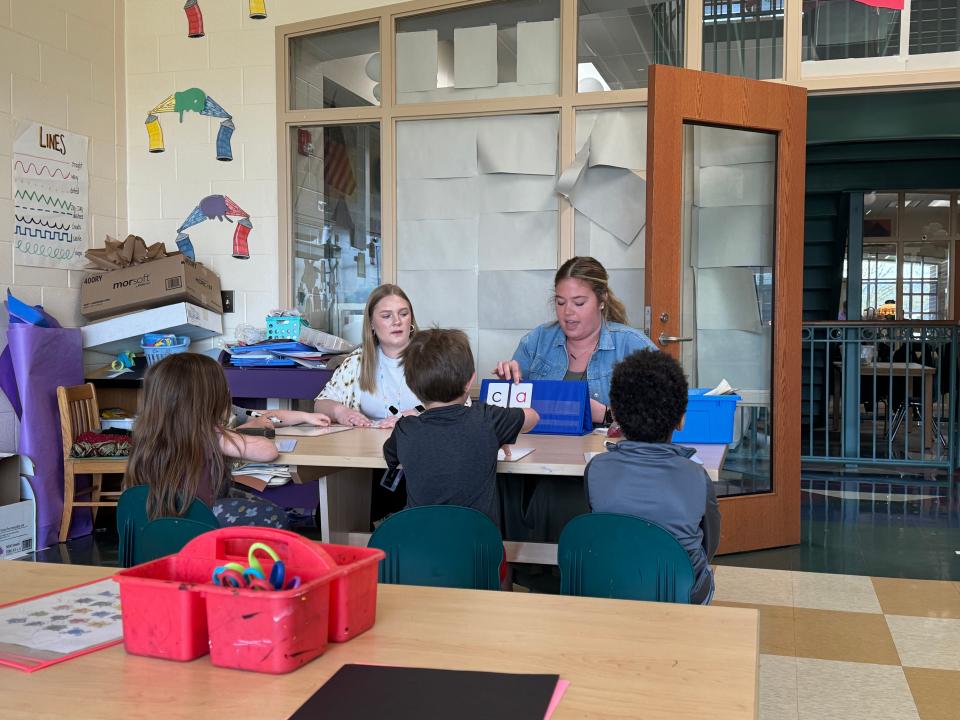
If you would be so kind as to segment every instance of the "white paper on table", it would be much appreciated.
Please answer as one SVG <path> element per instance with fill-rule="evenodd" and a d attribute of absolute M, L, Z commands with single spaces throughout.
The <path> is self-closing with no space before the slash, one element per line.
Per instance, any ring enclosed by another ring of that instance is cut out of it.
<path fill-rule="evenodd" d="M 752 163 L 739 165 L 704 167 L 699 168 L 694 195 L 694 204 L 702 208 L 708 207 L 763 205 L 773 205 L 775 201 L 776 169 L 774 163 Z"/>
<path fill-rule="evenodd" d="M 425 269 L 446 270 L 475 270 L 477 262 L 479 239 L 480 218 L 474 216 L 467 218 L 454 219 L 402 220 L 397 222 L 397 266 L 399 270 L 421 270 Z"/>
<path fill-rule="evenodd" d="M 497 24 L 483 26 L 454 29 L 454 84 L 456 88 L 470 88 L 496 86 L 498 71 L 497 48 Z"/>
<path fill-rule="evenodd" d="M 123 637 L 119 593 L 119 587 L 111 578 L 101 581 L 8 606 L 0 609 L 0 643 L 64 655 L 118 640 Z"/>
<path fill-rule="evenodd" d="M 759 305 L 753 271 L 749 268 L 708 268 L 697 270 L 695 276 L 696 290 L 697 328 L 701 330 L 738 330 L 759 333 L 761 328 Z"/>
<path fill-rule="evenodd" d="M 645 192 L 646 182 L 631 171 L 620 168 L 598 166 L 585 168 L 569 195 L 569 200 L 575 208 L 625 244 L 631 244 L 645 225 L 646 201 Z M 558 192 L 564 194 L 558 183 Z"/>
<path fill-rule="evenodd" d="M 744 391 L 754 390 L 769 391 L 771 378 L 771 363 L 772 335 L 770 327 L 766 327 L 759 333 L 731 330 L 697 330 L 698 385 L 712 387 L 725 378 L 734 386 Z"/>
<path fill-rule="evenodd" d="M 631 108 L 600 111 L 590 134 L 590 142 L 591 146 L 589 162 L 590 167 L 601 165 L 641 171 L 646 169 L 647 108 Z"/>
<path fill-rule="evenodd" d="M 478 299 L 479 327 L 483 329 L 530 329 L 555 318 L 552 300 L 554 270 L 544 271 L 492 271 L 479 273 Z"/>
<path fill-rule="evenodd" d="M 535 448 L 523 448 L 514 446 L 510 446 L 511 457 L 507 459 L 504 451 L 502 448 L 498 450 L 498 454 L 497 458 L 500 463 L 506 461 L 511 462 L 515 462 L 534 452 Z"/>
<path fill-rule="evenodd" d="M 401 179 L 414 178 L 437 179 L 474 177 L 477 173 L 477 124 L 471 119 L 440 119 L 436 120 L 406 121 L 397 124 L 397 176 Z"/>
<path fill-rule="evenodd" d="M 558 213 L 554 211 L 534 212 L 491 213 L 481 215 L 479 221 L 479 235 L 484 241 L 479 247 L 479 270 L 535 270 L 556 268 L 558 237 Z"/>
<path fill-rule="evenodd" d="M 397 220 L 446 219 L 470 218 L 479 214 L 478 188 L 483 189 L 482 181 L 490 176 L 479 176 L 475 178 L 430 179 L 400 179 L 397 184 Z"/>
<path fill-rule="evenodd" d="M 585 463 L 589 463 L 594 457 L 603 454 L 607 451 L 594 451 L 592 452 L 584 452 L 583 454 Z"/>
<path fill-rule="evenodd" d="M 291 452 L 295 449 L 297 441 L 294 439 L 284 438 L 286 439 L 275 439 L 275 444 L 277 448 L 278 452 L 284 453 Z"/>
<path fill-rule="evenodd" d="M 517 81 L 518 85 L 552 83 L 559 87 L 560 44 L 560 27 L 559 18 L 547 21 L 529 22 L 517 22 Z"/>
<path fill-rule="evenodd" d="M 693 208 L 696 242 L 695 266 L 700 268 L 721 267 L 768 267 L 772 265 L 775 215 L 773 206 L 769 205 Z"/>
<path fill-rule="evenodd" d="M 514 115 L 480 119 L 477 135 L 477 154 L 480 171 L 484 173 L 507 173 L 556 176 L 557 170 L 559 116 L 555 113 L 534 115 Z"/>
<path fill-rule="evenodd" d="M 438 62 L 438 30 L 426 30 L 413 32 L 400 32 L 396 34 L 396 76 L 398 92 L 421 91 L 431 90 L 437 88 Z"/>
<path fill-rule="evenodd" d="M 577 212 L 576 233 L 584 232 L 587 236 L 588 243 L 586 252 L 581 253 L 596 258 L 607 270 L 622 269 L 641 269 L 645 267 L 645 229 L 641 229 L 636 238 L 629 245 L 625 244 L 581 213 Z"/>
<path fill-rule="evenodd" d="M 417 312 L 418 327 L 429 327 L 434 324 L 444 327 L 465 329 L 477 326 L 478 290 L 477 274 L 474 270 L 464 271 L 407 270 L 397 272 L 397 284 L 404 288 Z"/>
<path fill-rule="evenodd" d="M 553 176 L 509 174 L 491 174 L 478 176 L 481 188 L 480 211 L 485 213 L 558 210 L 558 201 L 554 189 L 556 180 Z"/>
<path fill-rule="evenodd" d="M 278 427 L 275 430 L 275 434 L 279 436 L 308 437 L 315 437 L 333 434 L 354 429 L 350 426 L 333 425 L 324 427 L 303 424 L 290 426 Z"/>

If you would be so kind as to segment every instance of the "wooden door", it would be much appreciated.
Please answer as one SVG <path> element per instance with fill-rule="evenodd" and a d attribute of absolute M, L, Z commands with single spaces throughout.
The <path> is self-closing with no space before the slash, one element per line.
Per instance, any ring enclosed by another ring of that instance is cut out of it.
<path fill-rule="evenodd" d="M 693 386 L 712 386 L 723 376 L 742 391 L 743 401 L 738 407 L 734 442 L 729 448 L 717 488 L 722 516 L 721 553 L 797 544 L 800 537 L 800 456 L 801 328 L 806 111 L 806 90 L 797 87 L 658 65 L 650 68 L 645 295 L 647 329 L 657 346 L 681 360 Z"/>

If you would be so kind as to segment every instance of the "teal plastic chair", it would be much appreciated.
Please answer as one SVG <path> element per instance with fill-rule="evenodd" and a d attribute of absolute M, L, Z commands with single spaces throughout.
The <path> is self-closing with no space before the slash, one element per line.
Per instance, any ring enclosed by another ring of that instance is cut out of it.
<path fill-rule="evenodd" d="M 593 513 L 576 517 L 563 528 L 558 545 L 558 562 L 561 574 L 561 594 L 569 595 L 681 603 L 689 603 L 696 577 L 689 555 L 670 533 L 654 523 L 629 515 L 602 513 Z"/>
<path fill-rule="evenodd" d="M 199 499 L 195 499 L 182 518 L 174 518 L 180 520 L 188 520 L 202 525 L 203 530 L 181 540 L 184 530 L 178 527 L 171 530 L 169 524 L 163 523 L 151 532 L 151 549 L 148 553 L 142 539 L 145 529 L 154 523 L 172 518 L 161 518 L 151 521 L 148 516 L 146 508 L 149 489 L 145 484 L 129 488 L 123 492 L 118 501 L 117 510 L 117 527 L 119 539 L 119 564 L 124 568 L 143 563 L 161 556 L 178 552 L 189 539 L 210 529 L 218 529 L 220 525 L 210 508 Z M 172 533 L 169 542 L 163 544 L 161 536 L 165 527 Z"/>
<path fill-rule="evenodd" d="M 162 517 L 149 522 L 142 530 L 136 545 L 143 562 L 179 552 L 189 541 L 202 534 L 219 527 L 210 525 L 205 522 L 184 518 Z"/>
<path fill-rule="evenodd" d="M 406 509 L 387 518 L 372 534 L 367 546 L 383 550 L 387 554 L 379 566 L 379 583 L 494 590 L 500 587 L 499 569 L 503 558 L 503 543 L 499 530 L 485 514 L 470 508 L 446 505 L 434 505 Z"/>

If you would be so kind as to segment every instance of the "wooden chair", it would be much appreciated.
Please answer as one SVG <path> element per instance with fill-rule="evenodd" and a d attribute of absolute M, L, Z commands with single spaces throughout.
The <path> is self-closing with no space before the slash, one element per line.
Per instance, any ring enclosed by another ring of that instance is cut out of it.
<path fill-rule="evenodd" d="M 68 387 L 58 386 L 57 393 L 63 446 L 64 466 L 64 492 L 63 511 L 59 535 L 59 542 L 66 542 L 74 507 L 91 507 L 95 519 L 98 507 L 115 507 L 121 491 L 102 491 L 102 474 L 123 474 L 126 470 L 126 458 L 75 458 L 70 453 L 75 437 L 84 432 L 100 430 L 99 410 L 94 387 L 90 382 L 82 385 Z M 92 474 L 91 487 L 77 492 L 75 485 L 76 474 Z"/>

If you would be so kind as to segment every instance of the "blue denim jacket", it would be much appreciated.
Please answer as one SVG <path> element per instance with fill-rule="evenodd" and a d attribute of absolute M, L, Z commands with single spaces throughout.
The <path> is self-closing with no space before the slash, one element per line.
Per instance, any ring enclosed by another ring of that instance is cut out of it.
<path fill-rule="evenodd" d="M 605 405 L 609 405 L 609 390 L 614 364 L 638 350 L 657 348 L 642 331 L 619 323 L 605 322 L 601 327 L 599 343 L 588 364 L 586 379 L 588 383 L 591 398 Z M 566 337 L 557 321 L 538 326 L 521 339 L 513 357 L 519 364 L 524 379 L 535 380 L 562 380 L 568 369 Z"/>

